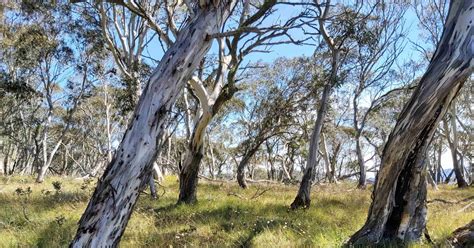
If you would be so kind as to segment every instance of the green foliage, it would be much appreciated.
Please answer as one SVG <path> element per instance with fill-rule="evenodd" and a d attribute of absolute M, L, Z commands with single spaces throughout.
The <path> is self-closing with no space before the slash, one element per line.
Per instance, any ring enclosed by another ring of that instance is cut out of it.
<path fill-rule="evenodd" d="M 148 195 L 142 195 L 136 207 L 122 240 L 121 247 L 195 247 L 235 247 L 240 246 L 265 247 L 340 247 L 348 237 L 364 223 L 370 200 L 370 190 L 357 190 L 354 185 L 345 183 L 334 185 L 322 185 L 314 187 L 313 206 L 308 210 L 289 211 L 288 207 L 297 189 L 293 186 L 269 185 L 251 186 L 248 190 L 243 190 L 233 183 L 200 183 L 198 193 L 199 203 L 189 206 L 175 205 L 178 186 L 174 177 L 167 177 L 163 187 L 157 189 L 164 195 L 158 201 L 150 199 Z M 68 245 L 76 230 L 76 224 L 84 210 L 91 193 L 92 187 L 86 190 L 81 189 L 81 185 L 87 184 L 82 180 L 53 178 L 42 184 L 35 184 L 33 178 L 23 177 L 0 178 L 0 246 L 9 247 L 63 247 Z M 436 201 L 429 204 L 428 227 L 431 236 L 436 243 L 441 243 L 455 229 L 474 217 L 473 207 L 460 211 L 466 204 L 450 205 Z M 439 198 L 451 201 L 461 200 L 473 195 L 473 188 L 462 190 L 449 186 L 441 186 L 439 191 L 429 191 L 429 199 Z M 28 204 L 24 205 L 30 221 L 25 220 L 22 210 L 22 204 L 14 193 L 15 189 L 21 188 L 20 192 L 27 192 L 28 187 L 33 188 L 29 197 Z M 50 195 L 40 194 L 41 191 L 50 189 L 52 181 L 61 182 L 60 198 Z M 255 191 L 271 188 L 260 196 L 255 196 Z M 426 242 L 409 246 L 420 247 L 430 247 Z M 397 247 L 393 244 L 385 244 L 389 247 Z"/>

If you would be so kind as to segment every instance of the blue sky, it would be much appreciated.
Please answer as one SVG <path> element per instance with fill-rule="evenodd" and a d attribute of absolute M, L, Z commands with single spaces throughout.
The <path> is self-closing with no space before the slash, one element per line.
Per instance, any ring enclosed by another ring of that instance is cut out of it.
<path fill-rule="evenodd" d="M 311 56 L 314 51 L 314 46 L 306 45 L 283 44 L 268 48 L 270 51 L 266 53 L 252 53 L 245 57 L 245 62 L 242 64 L 247 64 L 249 62 L 255 62 L 259 61 L 264 62 L 271 62 L 280 57 L 289 57 L 287 58 L 302 56 Z M 421 54 L 413 48 L 415 46 L 408 41 L 411 41 L 423 46 L 423 41 L 420 40 L 418 24 L 417 18 L 413 9 L 409 8 L 405 15 L 405 26 L 407 37 L 406 43 L 407 43 L 406 47 L 400 57 L 400 61 L 406 61 L 410 59 L 416 59 L 420 58 Z M 275 21 L 288 19 L 290 17 L 297 15 L 302 9 L 298 7 L 293 7 L 286 5 L 282 5 L 277 8 L 277 11 L 265 22 L 268 24 L 274 23 Z M 162 57 L 163 53 L 162 49 L 156 37 L 148 46 L 145 52 L 147 55 L 153 58 L 158 59 Z M 295 40 L 301 40 L 307 37 L 301 30 L 293 30 L 291 33 Z M 211 54 L 217 54 L 217 44 L 215 41 L 210 51 Z"/>
<path fill-rule="evenodd" d="M 420 31 L 417 17 L 413 8 L 409 7 L 404 16 L 404 28 L 406 33 L 405 48 L 399 58 L 400 63 L 406 62 L 413 59 L 420 61 L 423 59 L 423 55 L 415 49 L 414 43 L 424 47 L 426 45 L 420 37 Z M 267 49 L 270 51 L 266 53 L 254 53 L 247 55 L 243 64 L 255 62 L 261 62 L 270 63 L 280 57 L 285 57 L 289 58 L 301 56 L 310 56 L 313 54 L 315 47 L 310 45 L 281 44 Z M 293 7 L 286 5 L 281 5 L 265 23 L 270 24 L 279 20 L 283 21 L 291 17 L 296 15 L 301 11 L 301 7 Z M 153 41 L 147 50 L 153 58 L 161 58 L 163 52 L 157 40 Z M 452 159 L 448 152 L 442 155 L 442 162 L 445 168 L 452 168 Z M 307 37 L 301 30 L 295 30 L 291 32 L 294 39 L 301 40 Z M 210 53 L 217 54 L 217 44 L 215 41 L 212 47 Z M 369 173 L 369 177 L 374 176 Z M 421 69 L 420 74 L 424 71 Z"/>

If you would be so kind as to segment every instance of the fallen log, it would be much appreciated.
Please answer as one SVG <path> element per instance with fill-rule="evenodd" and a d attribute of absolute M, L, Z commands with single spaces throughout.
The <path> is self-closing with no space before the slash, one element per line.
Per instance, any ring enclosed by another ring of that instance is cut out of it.
<path fill-rule="evenodd" d="M 464 247 L 474 247 L 474 220 L 470 220 L 472 221 L 468 224 L 455 230 L 448 239 L 448 245 L 451 247 L 459 248 Z"/>

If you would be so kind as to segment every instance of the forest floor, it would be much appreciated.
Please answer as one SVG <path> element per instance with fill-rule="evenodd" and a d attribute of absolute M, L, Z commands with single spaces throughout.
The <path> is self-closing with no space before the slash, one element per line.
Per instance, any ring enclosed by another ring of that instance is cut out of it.
<path fill-rule="evenodd" d="M 268 247 L 338 247 L 364 223 L 369 205 L 371 189 L 359 190 L 353 184 L 321 185 L 315 186 L 312 191 L 312 207 L 306 210 L 288 211 L 289 206 L 297 190 L 296 186 L 288 186 L 268 184 L 264 185 L 252 185 L 246 190 L 240 189 L 236 183 L 211 183 L 201 179 L 198 191 L 198 203 L 192 206 L 176 205 L 178 184 L 175 176 L 169 176 L 159 188 L 160 199 L 154 200 L 145 192 L 141 196 L 122 239 L 121 247 L 233 247 L 237 246 Z M 32 177 L 0 177 L 0 247 L 66 247 L 75 233 L 78 221 L 85 208 L 94 188 L 95 181 L 88 181 L 54 177 L 41 184 L 35 184 Z M 430 190 L 428 198 L 428 229 L 434 243 L 443 244 L 445 239 L 452 231 L 474 219 L 473 187 L 461 190 L 454 187 L 444 185 L 438 191 Z M 431 247 L 428 243 L 411 244 L 410 247 Z"/>

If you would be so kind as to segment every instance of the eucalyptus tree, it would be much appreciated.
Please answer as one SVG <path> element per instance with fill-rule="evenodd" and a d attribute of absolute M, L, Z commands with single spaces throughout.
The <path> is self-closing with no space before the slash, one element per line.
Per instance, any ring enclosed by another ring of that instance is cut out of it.
<path fill-rule="evenodd" d="M 120 107 L 114 104 L 112 98 L 117 95 L 120 90 L 120 86 L 111 84 L 118 78 L 109 73 L 107 73 L 99 78 L 88 98 L 84 100 L 72 117 L 73 124 L 73 128 L 71 128 L 69 141 L 64 143 L 65 155 L 69 160 L 71 165 L 66 168 L 68 174 L 80 174 L 82 178 L 95 177 L 100 177 L 101 171 L 113 157 L 113 143 L 120 141 L 120 133 L 125 129 L 123 122 L 125 118 L 121 113 Z M 73 142 L 75 140 L 81 140 L 80 144 Z"/>
<path fill-rule="evenodd" d="M 218 65 L 207 74 L 204 67 L 207 63 L 203 60 L 196 76 L 192 77 L 189 82 L 190 88 L 198 103 L 190 130 L 189 143 L 186 148 L 186 152 L 180 172 L 180 190 L 178 203 L 192 203 L 196 201 L 196 191 L 199 171 L 204 149 L 204 139 L 206 130 L 209 124 L 226 103 L 230 101 L 238 90 L 239 73 L 242 69 L 243 62 L 250 53 L 265 51 L 267 47 L 285 43 L 302 43 L 303 41 L 291 39 L 291 30 L 300 26 L 297 24 L 298 16 L 292 17 L 286 20 L 278 20 L 272 21 L 270 17 L 278 4 L 277 0 L 256 2 L 244 1 L 237 3 L 235 14 L 237 21 L 227 23 L 229 30 L 216 35 L 218 46 Z M 273 23 L 265 25 L 269 21 Z"/>
<path fill-rule="evenodd" d="M 25 32 L 23 26 L 16 23 L 16 18 L 5 18 L 1 18 L 1 24 L 0 54 L 2 59 L 0 62 L 0 81 L 1 119 L 0 126 L 1 130 L 0 134 L 2 146 L 3 168 L 3 173 L 6 175 L 12 174 L 21 167 L 28 167 L 32 169 L 34 160 L 39 158 L 40 152 L 40 146 L 35 144 L 34 140 L 38 139 L 41 126 L 40 118 L 37 113 L 41 111 L 40 107 L 41 103 L 41 97 L 35 75 L 36 65 L 25 63 L 18 59 L 18 51 L 22 43 L 19 40 L 19 34 Z"/>
<path fill-rule="evenodd" d="M 397 61 L 404 48 L 403 35 L 404 37 L 403 22 L 403 16 L 408 6 L 404 4 L 391 3 L 390 5 L 377 9 L 377 12 L 373 14 L 367 25 L 370 29 L 365 35 L 367 36 L 358 40 L 355 49 L 354 61 L 355 67 L 353 71 L 354 89 L 352 96 L 352 113 L 353 125 L 355 132 L 355 140 L 357 160 L 359 167 L 359 173 L 358 188 L 365 188 L 366 184 L 366 172 L 363 143 L 363 134 L 367 119 L 371 112 L 381 104 L 390 93 L 395 93 L 400 90 L 394 90 L 393 86 L 397 82 L 393 82 L 394 78 L 393 73 Z M 384 94 L 391 88 L 388 94 Z"/>
<path fill-rule="evenodd" d="M 426 205 L 425 154 L 437 126 L 466 80 L 474 70 L 474 52 L 472 46 L 474 30 L 471 24 L 473 16 L 474 2 L 468 1 L 452 1 L 450 6 L 443 33 L 427 70 L 421 79 L 415 91 L 399 116 L 397 122 L 388 139 L 383 152 L 381 164 L 373 194 L 373 199 L 366 222 L 363 227 L 350 238 L 349 244 L 377 243 L 385 239 L 397 239 L 405 241 L 412 241 L 420 239 L 426 227 L 426 217 L 427 209 Z"/>
<path fill-rule="evenodd" d="M 163 56 L 158 66 L 153 72 L 141 95 L 133 116 L 121 143 L 99 182 L 89 203 L 79 223 L 78 229 L 74 239 L 70 245 L 73 247 L 117 246 L 125 229 L 140 191 L 149 182 L 152 166 L 160 147 L 159 143 L 164 133 L 165 125 L 170 109 L 187 81 L 191 78 L 194 71 L 208 51 L 212 41 L 211 36 L 219 32 L 235 6 L 235 1 L 202 1 L 189 5 L 189 17 L 183 25 L 177 38 Z"/>
<path fill-rule="evenodd" d="M 115 103 L 119 105 L 124 114 L 130 118 L 131 113 L 136 106 L 146 81 L 151 75 L 152 66 L 159 62 L 161 56 L 174 42 L 179 34 L 179 27 L 187 17 L 188 10 L 182 7 L 183 3 L 176 1 L 155 1 L 151 0 L 138 2 L 132 1 L 121 1 L 112 3 L 102 2 L 97 2 L 93 4 L 85 3 L 76 7 L 77 11 L 83 15 L 90 25 L 95 26 L 100 30 L 104 41 L 114 61 L 120 77 L 120 81 L 124 86 L 115 99 Z M 160 44 L 161 49 L 151 55 L 149 51 L 150 45 L 157 42 Z M 161 169 L 157 164 L 153 165 L 154 174 L 161 175 Z M 156 198 L 152 176 L 149 183 L 152 195 Z M 167 133 L 171 132 L 167 127 Z"/>
<path fill-rule="evenodd" d="M 316 120 L 309 144 L 309 153 L 305 170 L 297 195 L 291 205 L 292 209 L 309 207 L 310 201 L 311 182 L 314 177 L 318 159 L 319 146 L 321 134 L 328 107 L 328 102 L 335 87 L 343 83 L 350 67 L 348 67 L 351 56 L 351 49 L 356 41 L 363 39 L 368 36 L 369 31 L 368 20 L 375 13 L 377 8 L 383 8 L 383 4 L 376 2 L 372 4 L 357 2 L 350 4 L 332 4 L 330 0 L 322 2 L 318 0 L 314 0 L 312 4 L 308 7 L 308 14 L 301 19 L 307 26 L 308 31 L 306 33 L 313 35 L 320 40 L 320 41 L 314 53 L 316 58 L 320 57 L 326 62 L 317 64 L 325 69 L 323 77 L 325 82 L 323 91 L 320 98 Z"/>
<path fill-rule="evenodd" d="M 464 177 L 464 167 L 463 162 L 464 160 L 458 148 L 459 138 L 458 139 L 459 134 L 457 130 L 456 110 L 454 102 L 453 103 L 448 114 L 446 116 L 442 121 L 443 124 L 442 135 L 446 138 L 449 148 L 451 154 L 453 169 L 457 184 L 459 188 L 467 187 L 468 185 Z"/>
<path fill-rule="evenodd" d="M 262 144 L 273 137 L 281 135 L 288 132 L 296 132 L 294 126 L 302 113 L 308 109 L 316 90 L 312 84 L 316 73 L 311 61 L 307 58 L 296 58 L 294 59 L 279 59 L 273 64 L 269 64 L 259 69 L 259 73 L 254 73 L 253 76 L 247 79 L 249 85 L 248 90 L 251 94 L 251 98 L 243 101 L 246 102 L 245 112 L 240 121 L 243 125 L 242 136 L 246 138 L 240 142 L 239 147 L 241 159 L 238 164 L 237 171 L 237 181 L 242 188 L 246 188 L 245 169 L 251 159 L 259 149 Z"/>
<path fill-rule="evenodd" d="M 448 10 L 448 0 L 430 0 L 428 1 L 414 1 L 414 9 L 419 22 L 420 31 L 420 36 L 424 43 L 423 45 L 414 43 L 415 48 L 420 51 L 420 53 L 424 55 L 424 61 L 428 63 L 441 37 L 444 23 Z M 438 128 L 438 133 L 442 135 L 434 136 L 437 138 L 444 138 L 448 144 L 453 163 L 453 170 L 459 187 L 463 187 L 467 186 L 464 176 L 463 155 L 459 153 L 458 147 L 459 135 L 457 126 L 460 126 L 461 118 L 450 118 L 450 116 L 456 116 L 462 113 L 455 113 L 462 110 L 456 107 L 456 99 L 452 104 L 449 113 L 443 121 L 443 126 Z M 440 162 L 437 166 L 442 166 Z"/>
<path fill-rule="evenodd" d="M 469 178 L 470 184 L 473 185 L 474 183 L 474 163 L 471 161 L 474 156 L 472 146 L 473 148 L 473 142 L 474 124 L 472 120 L 474 119 L 474 111 L 472 107 L 472 103 L 474 88 L 474 81 L 472 75 L 466 82 L 464 87 L 460 91 L 458 96 L 456 99 L 456 110 L 451 117 L 456 119 L 457 126 L 459 127 L 457 132 L 457 136 L 459 143 L 457 144 L 458 150 L 458 154 L 460 158 L 462 168 L 466 168 L 469 166 L 470 171 L 465 172 L 465 178 Z"/>
<path fill-rule="evenodd" d="M 25 165 L 20 170 L 27 173 L 34 170 L 38 173 L 37 182 L 42 182 L 47 172 L 51 167 L 61 146 L 71 127 L 71 119 L 82 99 L 87 96 L 95 76 L 101 56 L 101 50 L 97 43 L 86 43 L 85 34 L 79 33 L 68 5 L 63 4 L 56 6 L 46 3 L 26 2 L 18 5 L 11 5 L 7 10 L 7 17 L 3 19 L 2 28 L 4 37 L 2 41 L 5 58 L 2 62 L 6 84 L 17 84 L 21 82 L 20 86 L 26 86 L 33 91 L 32 98 L 23 103 L 13 114 L 19 116 L 10 120 L 20 122 L 15 125 L 6 121 L 10 133 L 17 133 L 24 141 L 19 156 Z"/>
<path fill-rule="evenodd" d="M 408 101 L 408 100 L 419 80 L 419 76 L 418 75 L 421 68 L 421 64 L 412 60 L 408 60 L 410 61 L 399 64 L 398 62 L 396 67 L 390 75 L 392 79 L 397 84 L 388 89 L 384 89 L 380 91 L 376 88 L 371 90 L 379 94 L 372 98 L 368 98 L 371 100 L 369 106 L 366 110 L 370 110 L 370 114 L 368 114 L 365 121 L 364 130 L 362 133 L 362 138 L 364 139 L 365 143 L 369 145 L 374 153 L 371 157 L 373 164 L 371 171 L 377 173 L 383 151 L 383 147 L 388 138 L 390 132 L 403 108 L 403 104 Z"/>
<path fill-rule="evenodd" d="M 87 4 L 80 6 L 86 10 L 81 12 L 86 16 L 90 24 L 97 26 L 101 32 L 104 41 L 114 60 L 115 64 L 121 78 L 121 82 L 125 86 L 117 101 L 126 115 L 135 108 L 139 97 L 144 86 L 144 82 L 150 76 L 152 64 L 157 62 L 160 57 L 155 54 L 150 55 L 146 50 L 151 42 L 157 37 L 159 41 L 166 41 L 163 49 L 167 49 L 172 43 L 171 38 L 162 34 L 162 26 L 170 26 L 165 23 L 161 25 L 157 24 L 155 20 L 158 16 L 162 15 L 166 6 L 162 1 L 143 1 L 136 5 L 133 1 L 129 2 L 124 1 L 120 4 L 102 2 L 93 5 Z M 96 10 L 91 12 L 90 9 Z"/>
<path fill-rule="evenodd" d="M 347 169 L 351 170 L 355 169 L 352 165 L 353 156 L 351 154 L 350 140 L 353 135 L 353 129 L 347 126 L 347 120 L 351 118 L 347 115 L 350 113 L 350 101 L 348 100 L 349 90 L 342 87 L 335 90 L 333 94 L 333 97 L 329 103 L 330 107 L 327 111 L 327 116 L 322 131 L 320 144 L 321 148 L 319 154 L 322 159 L 325 166 L 317 168 L 315 175 L 315 180 L 320 180 L 320 176 L 321 176 L 330 183 L 336 183 L 338 179 L 342 178 L 343 169 L 347 170 Z M 339 161 L 340 166 L 338 171 L 337 165 Z M 347 164 L 346 168 L 342 168 L 344 164 Z"/>

